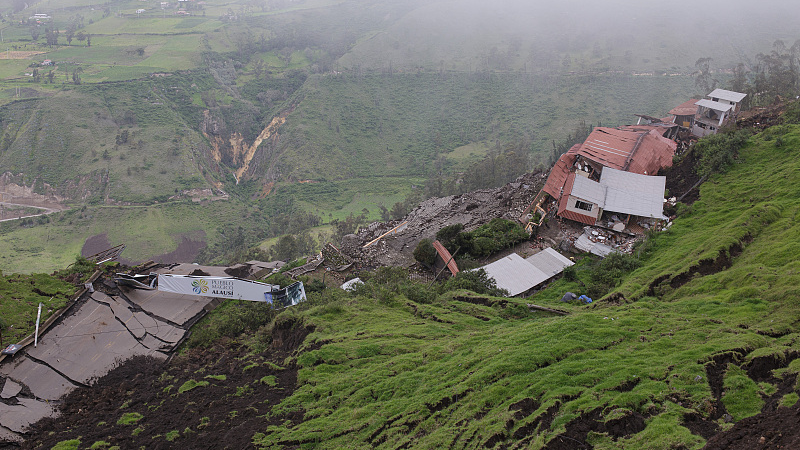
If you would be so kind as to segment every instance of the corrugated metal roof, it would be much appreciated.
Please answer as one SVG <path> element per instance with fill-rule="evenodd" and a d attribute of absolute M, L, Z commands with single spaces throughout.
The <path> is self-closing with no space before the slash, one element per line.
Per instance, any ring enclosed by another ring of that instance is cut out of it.
<path fill-rule="evenodd" d="M 733 105 L 713 101 L 706 99 L 696 101 L 696 105 L 723 112 L 726 112 L 733 108 Z"/>
<path fill-rule="evenodd" d="M 642 217 L 663 218 L 663 205 L 666 177 L 660 176 L 648 176 L 606 168 L 601 175 L 600 183 L 605 189 L 604 210 L 613 212 L 636 215 Z"/>
<path fill-rule="evenodd" d="M 528 262 L 533 265 L 549 277 L 552 277 L 562 272 L 565 267 L 574 265 L 574 262 L 565 257 L 552 248 L 548 247 L 537 253 L 525 259 Z"/>
<path fill-rule="evenodd" d="M 603 127 L 596 127 L 581 146 L 578 152 L 581 155 L 606 167 L 623 168 L 626 162 L 636 146 L 642 134 Z"/>
<path fill-rule="evenodd" d="M 669 114 L 676 116 L 683 116 L 694 115 L 697 110 L 697 105 L 698 99 L 692 99 L 685 102 L 669 111 Z"/>
<path fill-rule="evenodd" d="M 716 89 L 706 97 L 713 98 L 718 98 L 724 100 L 731 101 L 737 103 L 744 99 L 748 94 L 740 93 L 723 89 Z"/>
<path fill-rule="evenodd" d="M 648 131 L 631 131 L 601 127 L 597 127 L 590 135 L 578 150 L 578 154 L 604 166 L 638 173 L 655 174 L 659 168 L 670 166 L 677 144 L 669 139 L 665 138 L 655 128 Z"/>
<path fill-rule="evenodd" d="M 512 297 L 528 290 L 540 283 L 550 278 L 550 277 L 533 265 L 515 253 L 512 254 L 492 263 L 482 267 L 487 273 L 492 278 L 496 281 L 497 287 L 507 290 Z"/>
<path fill-rule="evenodd" d="M 568 176 L 571 171 L 576 158 L 575 154 L 576 154 L 580 144 L 576 144 L 566 153 L 560 157 L 551 170 L 549 174 L 543 190 L 554 198 L 558 199 L 560 197 Z"/>
<path fill-rule="evenodd" d="M 459 270 L 454 259 L 447 249 L 437 240 L 435 240 L 432 245 L 436 250 L 443 262 L 447 264 L 447 267 L 454 277 L 459 271 Z"/>
<path fill-rule="evenodd" d="M 677 143 L 669 139 L 664 137 L 658 131 L 654 130 L 644 135 L 627 166 L 620 169 L 639 174 L 652 175 L 656 174 L 661 167 L 670 167 L 677 147 Z"/>
<path fill-rule="evenodd" d="M 568 194 L 601 206 L 602 208 L 604 203 L 606 194 L 605 189 L 601 184 L 585 177 L 575 175 L 572 190 Z"/>

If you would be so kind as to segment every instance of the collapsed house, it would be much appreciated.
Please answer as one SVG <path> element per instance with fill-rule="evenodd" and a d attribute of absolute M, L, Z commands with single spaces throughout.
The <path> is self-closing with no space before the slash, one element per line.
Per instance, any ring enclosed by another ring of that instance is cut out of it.
<path fill-rule="evenodd" d="M 646 125 L 635 125 L 616 128 L 596 127 L 582 144 L 576 144 L 556 162 L 542 190 L 533 201 L 531 219 L 538 214 L 540 222 L 548 212 L 544 209 L 548 199 L 552 199 L 551 209 L 555 205 L 555 215 L 587 225 L 604 225 L 619 231 L 626 230 L 634 217 L 663 220 L 663 199 L 666 181 L 665 177 L 654 176 L 661 167 L 670 167 L 677 147 L 676 142 L 663 136 L 673 132 L 675 127 L 660 123 L 651 123 Z"/>

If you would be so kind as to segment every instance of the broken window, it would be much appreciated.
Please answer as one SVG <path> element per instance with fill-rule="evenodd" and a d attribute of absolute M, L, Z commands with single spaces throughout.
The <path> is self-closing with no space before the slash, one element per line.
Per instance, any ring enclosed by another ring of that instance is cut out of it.
<path fill-rule="evenodd" d="M 576 208 L 591 212 L 593 208 L 593 204 L 585 202 L 578 200 L 576 200 L 575 206 Z"/>

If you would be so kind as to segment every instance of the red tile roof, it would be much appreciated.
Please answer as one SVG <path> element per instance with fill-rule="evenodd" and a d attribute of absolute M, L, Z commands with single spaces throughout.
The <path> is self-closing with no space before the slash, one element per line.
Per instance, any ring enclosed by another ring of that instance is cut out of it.
<path fill-rule="evenodd" d="M 676 116 L 681 116 L 694 115 L 697 111 L 696 99 L 692 99 L 676 107 L 669 111 L 669 114 Z"/>

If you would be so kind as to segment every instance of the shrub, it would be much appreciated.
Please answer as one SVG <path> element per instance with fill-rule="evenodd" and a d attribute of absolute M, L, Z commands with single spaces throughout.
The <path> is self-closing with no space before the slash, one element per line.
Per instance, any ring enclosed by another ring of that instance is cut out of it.
<path fill-rule="evenodd" d="M 183 393 L 193 389 L 197 387 L 204 387 L 209 385 L 209 381 L 202 381 L 198 382 L 192 379 L 188 380 L 178 389 L 178 394 Z"/>
<path fill-rule="evenodd" d="M 701 139 L 694 145 L 693 150 L 696 154 L 699 160 L 696 170 L 699 175 L 704 176 L 717 172 L 724 172 L 734 161 L 739 151 L 747 141 L 750 135 L 749 131 L 745 130 L 740 130 L 733 132 L 720 133 L 707 136 Z"/>
<path fill-rule="evenodd" d="M 796 100 L 789 103 L 786 107 L 782 116 L 783 122 L 789 124 L 800 124 L 800 100 Z"/>
<path fill-rule="evenodd" d="M 431 266 L 435 265 L 437 253 L 430 239 L 422 239 L 417 245 L 413 252 L 414 259 L 427 266 Z"/>
<path fill-rule="evenodd" d="M 593 298 L 600 298 L 617 286 L 625 274 L 635 269 L 640 265 L 639 260 L 632 256 L 619 253 L 611 253 L 605 258 L 596 263 L 592 268 L 589 277 L 588 295 Z"/>
<path fill-rule="evenodd" d="M 483 269 L 478 269 L 474 270 L 458 272 L 457 276 L 450 279 L 441 286 L 442 292 L 464 289 L 472 291 L 479 294 L 484 294 L 494 296 L 507 296 L 509 292 L 504 289 L 497 288 L 496 281 L 488 276 L 487 272 Z"/>
<path fill-rule="evenodd" d="M 427 304 L 431 303 L 437 298 L 437 294 L 435 289 L 425 284 L 408 282 L 401 285 L 400 288 L 400 292 L 413 302 Z"/>
<path fill-rule="evenodd" d="M 143 418 L 142 414 L 135 412 L 124 413 L 117 422 L 118 425 L 131 425 L 136 423 Z"/>
<path fill-rule="evenodd" d="M 459 223 L 441 228 L 436 235 L 437 240 L 439 240 L 445 248 L 452 252 L 463 243 L 458 240 L 462 237 L 463 225 Z"/>

